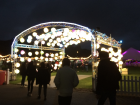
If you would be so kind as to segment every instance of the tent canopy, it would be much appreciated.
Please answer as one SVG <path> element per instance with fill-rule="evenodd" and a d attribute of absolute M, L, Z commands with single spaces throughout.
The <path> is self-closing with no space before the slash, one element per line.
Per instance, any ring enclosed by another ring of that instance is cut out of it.
<path fill-rule="evenodd" d="M 129 48 L 129 49 L 122 53 L 123 57 L 122 59 L 124 60 L 129 59 L 140 60 L 140 51 L 133 48 Z"/>

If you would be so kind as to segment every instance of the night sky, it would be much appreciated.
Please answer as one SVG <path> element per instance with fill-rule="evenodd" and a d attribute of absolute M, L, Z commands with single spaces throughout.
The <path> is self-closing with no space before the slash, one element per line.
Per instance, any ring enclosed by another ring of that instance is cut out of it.
<path fill-rule="evenodd" d="M 88 27 L 92 29 L 96 29 L 96 27 L 100 27 L 100 32 L 107 34 L 109 37 L 110 33 L 114 39 L 118 40 L 116 41 L 123 40 L 122 47 L 123 48 L 127 49 L 131 47 L 140 50 L 140 31 L 139 33 L 140 27 L 140 0 L 2 0 L 0 3 L 0 40 L 8 40 L 12 39 L 21 32 L 30 27 L 38 24 L 53 21 L 62 21 L 75 23 Z M 88 44 L 83 44 L 83 48 L 84 46 L 86 48 Z"/>

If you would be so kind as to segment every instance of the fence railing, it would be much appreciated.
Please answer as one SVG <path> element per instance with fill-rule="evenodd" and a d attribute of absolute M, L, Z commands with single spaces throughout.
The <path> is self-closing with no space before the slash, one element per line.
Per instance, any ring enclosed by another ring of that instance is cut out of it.
<path fill-rule="evenodd" d="M 122 80 L 120 81 L 119 82 L 119 86 L 120 88 L 121 89 L 117 90 L 117 94 L 120 95 L 136 96 L 140 97 L 140 77 L 134 76 L 122 76 Z M 95 84 L 95 88 L 96 86 L 97 79 L 95 75 L 95 80 L 94 78 L 95 82 L 94 80 Z"/>

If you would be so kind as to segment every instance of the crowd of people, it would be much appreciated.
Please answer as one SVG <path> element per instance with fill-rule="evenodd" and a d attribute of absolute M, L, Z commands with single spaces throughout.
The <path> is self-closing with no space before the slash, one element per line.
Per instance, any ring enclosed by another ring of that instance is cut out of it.
<path fill-rule="evenodd" d="M 115 63 L 109 60 L 109 56 L 108 53 L 104 52 L 100 52 L 102 53 L 99 53 L 100 58 L 99 67 L 98 65 L 97 79 L 96 96 L 97 100 L 98 98 L 98 104 L 96 105 L 103 105 L 106 99 L 109 98 L 110 102 L 110 105 L 116 105 L 116 89 L 119 89 L 119 85 L 118 83 L 121 79 L 121 75 Z M 59 93 L 58 96 L 58 101 L 59 105 L 69 105 L 71 104 L 73 89 L 74 88 L 79 84 L 79 80 L 76 72 L 77 70 L 77 62 L 76 60 L 72 62 L 67 58 L 64 58 L 62 61 L 62 67 L 60 67 L 57 71 L 56 75 L 54 79 L 54 83 Z M 21 76 L 22 74 L 22 78 L 21 85 L 24 86 L 25 78 L 27 74 L 28 78 L 28 91 L 27 95 L 30 96 L 32 96 L 33 88 L 33 84 L 36 77 L 36 84 L 39 84 L 38 91 L 38 97 L 36 98 L 40 99 L 41 97 L 41 90 L 43 85 L 44 91 L 44 100 L 46 100 L 47 94 L 47 84 L 49 84 L 51 79 L 51 71 L 52 67 L 50 62 L 48 63 L 41 62 L 39 68 L 36 68 L 33 61 L 29 62 L 31 63 L 24 62 L 21 66 L 20 71 Z M 88 70 L 88 63 L 85 59 L 85 61 L 82 61 L 81 67 L 86 69 L 87 72 Z"/>

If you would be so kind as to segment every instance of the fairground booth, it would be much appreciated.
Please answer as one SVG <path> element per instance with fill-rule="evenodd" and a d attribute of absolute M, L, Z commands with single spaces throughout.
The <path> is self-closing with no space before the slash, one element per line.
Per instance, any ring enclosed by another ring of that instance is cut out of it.
<path fill-rule="evenodd" d="M 107 51 L 112 61 L 116 62 L 117 66 L 118 65 L 120 72 L 122 68 L 122 64 L 121 57 L 122 57 L 121 52 L 121 44 L 113 38 L 95 30 L 78 24 L 67 22 L 45 22 L 47 23 L 42 23 L 31 27 L 25 30 L 16 36 L 11 46 L 11 57 L 13 61 L 12 66 L 12 80 L 16 79 L 16 73 L 18 73 L 21 62 L 25 62 L 26 59 L 28 62 L 35 61 L 39 66 L 39 62 L 44 61 L 48 62 L 49 61 L 55 61 L 55 60 L 59 61 L 59 65 L 60 67 L 62 63 L 62 59 L 66 56 L 65 53 L 65 48 L 66 48 L 71 45 L 75 44 L 76 45 L 82 42 L 89 41 L 91 41 L 91 54 L 90 58 L 92 59 L 92 64 L 93 84 L 93 90 L 95 90 L 95 83 L 94 79 L 97 71 L 98 62 L 98 50 L 96 49 L 100 49 L 102 51 Z"/>

